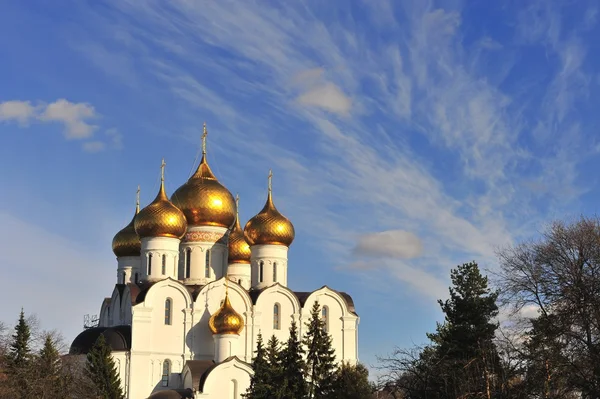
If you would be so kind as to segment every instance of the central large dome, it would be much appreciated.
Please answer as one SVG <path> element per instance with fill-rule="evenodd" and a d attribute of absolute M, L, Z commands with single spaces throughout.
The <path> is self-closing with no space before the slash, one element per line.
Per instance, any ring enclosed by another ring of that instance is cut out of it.
<path fill-rule="evenodd" d="M 211 170 L 206 160 L 206 128 L 203 137 L 203 154 L 202 159 L 198 168 L 188 181 L 176 190 L 172 195 L 171 200 L 184 214 L 187 220 L 188 226 L 216 226 L 230 228 L 235 221 L 236 211 L 235 201 L 232 195 L 217 179 Z"/>

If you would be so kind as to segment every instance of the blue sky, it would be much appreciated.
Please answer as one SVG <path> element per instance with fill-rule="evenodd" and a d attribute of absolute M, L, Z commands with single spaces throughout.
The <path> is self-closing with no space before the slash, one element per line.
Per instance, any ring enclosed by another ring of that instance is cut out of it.
<path fill-rule="evenodd" d="M 383 1 L 95 1 L 33 1 L 0 3 L 0 164 L 3 170 L 0 194 L 0 256 L 3 272 L 1 320 L 12 323 L 21 307 L 38 314 L 44 327 L 61 329 L 70 341 L 80 330 L 84 313 L 98 313 L 102 299 L 110 295 L 116 276 L 116 263 L 110 247 L 112 236 L 131 219 L 138 183 L 142 189 L 142 204 L 147 204 L 157 193 L 161 157 L 167 159 L 166 184 L 170 194 L 188 178 L 200 149 L 201 124 L 207 121 L 209 162 L 220 180 L 241 198 L 241 216 L 245 221 L 261 209 L 265 199 L 268 169 L 273 168 L 274 202 L 296 227 L 297 237 L 290 250 L 289 281 L 292 290 L 313 290 L 325 284 L 353 295 L 360 317 L 360 359 L 370 365 L 397 346 L 423 342 L 441 316 L 435 299 L 446 296 L 450 267 L 475 259 L 486 270 L 496 268 L 495 248 L 536 236 L 549 220 L 597 212 L 599 155 L 600 49 L 597 1 Z"/>

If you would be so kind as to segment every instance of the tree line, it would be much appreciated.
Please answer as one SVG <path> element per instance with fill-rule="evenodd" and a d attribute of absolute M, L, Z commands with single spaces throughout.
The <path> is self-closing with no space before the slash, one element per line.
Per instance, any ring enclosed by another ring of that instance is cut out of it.
<path fill-rule="evenodd" d="M 424 346 L 409 348 L 396 348 L 389 356 L 381 358 L 379 367 L 382 371 L 381 386 L 375 397 L 405 399 L 468 399 L 472 398 L 495 399 L 600 399 L 600 220 L 595 217 L 583 217 L 571 222 L 557 221 L 550 224 L 536 239 L 498 250 L 499 267 L 490 272 L 491 284 L 475 262 L 463 264 L 452 270 L 449 298 L 439 302 L 445 320 L 438 324 L 435 332 L 427 334 L 428 343 Z M 503 317 L 499 320 L 500 309 Z"/>
<path fill-rule="evenodd" d="M 465 263 L 452 270 L 448 299 L 438 301 L 445 318 L 427 337 L 426 345 L 409 348 L 396 348 L 389 356 L 381 357 L 377 367 L 382 373 L 376 387 L 369 382 L 367 369 L 361 364 L 353 365 L 336 361 L 331 339 L 319 314 L 320 305 L 315 303 L 306 327 L 307 333 L 300 340 L 296 323 L 292 323 L 288 340 L 281 343 L 273 336 L 265 343 L 260 335 L 252 364 L 254 372 L 249 389 L 243 396 L 247 399 L 275 398 L 298 399 L 328 398 L 429 399 L 600 399 L 600 218 L 583 217 L 571 222 L 557 221 L 549 225 L 538 238 L 498 250 L 498 267 L 489 272 L 491 280 L 483 274 L 476 262 Z M 30 323 L 22 312 L 12 335 L 0 334 L 0 392 L 0 398 L 119 398 L 123 395 L 109 348 L 101 335 L 83 365 L 60 356 L 60 341 L 55 334 L 30 332 Z M 0 322 L 0 333 L 6 328 Z"/>
<path fill-rule="evenodd" d="M 0 399 L 22 399 L 31 398 L 48 399 L 67 398 L 90 399 L 121 399 L 123 394 L 116 367 L 111 355 L 111 350 L 101 334 L 87 355 L 84 363 L 72 357 L 59 355 L 64 348 L 61 336 L 54 332 L 38 331 L 37 318 L 26 319 L 22 309 L 12 335 L 6 334 L 6 327 L 0 324 L 0 395 Z M 39 346 L 39 341 L 44 341 L 39 349 L 35 350 L 34 346 Z"/>

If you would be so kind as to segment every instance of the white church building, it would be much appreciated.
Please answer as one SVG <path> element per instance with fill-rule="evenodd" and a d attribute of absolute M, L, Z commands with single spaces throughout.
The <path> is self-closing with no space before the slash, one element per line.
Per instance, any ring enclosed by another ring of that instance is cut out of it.
<path fill-rule="evenodd" d="M 89 351 L 99 336 L 103 335 L 110 346 L 127 399 L 160 398 L 184 398 L 241 399 L 249 386 L 252 373 L 251 364 L 259 332 L 267 341 L 273 334 L 281 341 L 287 341 L 292 321 L 296 321 L 301 338 L 304 333 L 312 305 L 317 301 L 321 307 L 321 316 L 332 339 L 337 362 L 357 363 L 359 318 L 350 295 L 324 286 L 312 292 L 297 292 L 288 287 L 288 250 L 296 235 L 292 223 L 276 209 L 273 201 L 270 172 L 266 205 L 241 228 L 237 210 L 239 203 L 214 175 L 206 160 L 206 126 L 203 135 L 202 159 L 195 173 L 168 198 L 164 188 L 164 161 L 161 167 L 161 186 L 155 199 L 143 209 L 139 210 L 139 192 L 135 214 L 130 223 L 114 236 L 112 247 L 117 259 L 117 282 L 110 298 L 105 298 L 101 306 L 98 326 L 86 329 L 74 339 L 70 349 L 70 355 L 83 356 Z"/>

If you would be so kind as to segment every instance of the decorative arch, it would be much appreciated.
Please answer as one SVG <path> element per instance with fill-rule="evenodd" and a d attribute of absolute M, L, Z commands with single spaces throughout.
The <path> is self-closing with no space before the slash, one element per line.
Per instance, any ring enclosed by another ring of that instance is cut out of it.
<path fill-rule="evenodd" d="M 342 311 L 342 317 L 345 317 L 351 315 L 350 310 L 349 312 L 348 306 L 344 298 L 336 291 L 332 290 L 328 286 L 324 286 L 317 290 L 312 292 L 306 299 L 305 303 L 311 303 L 316 300 L 318 300 L 318 296 L 327 296 L 333 298 L 336 302 Z M 319 303 L 322 304 L 320 300 Z"/>
<path fill-rule="evenodd" d="M 164 296 L 159 297 L 161 302 L 155 303 L 157 295 L 155 294 L 162 288 L 168 287 L 174 289 L 174 293 L 179 293 L 183 298 L 185 303 L 185 307 L 188 309 L 193 301 L 188 291 L 182 283 L 169 277 L 163 280 L 157 282 L 150 286 L 146 292 L 145 296 L 142 302 L 138 304 L 138 306 L 151 307 L 153 308 L 158 306 L 162 308 L 164 304 L 163 301 Z M 169 297 L 173 298 L 172 293 Z"/>
<path fill-rule="evenodd" d="M 261 297 L 265 294 L 274 292 L 283 294 L 292 304 L 293 310 L 293 314 L 299 313 L 302 307 L 295 293 L 288 288 L 284 286 L 279 283 L 276 283 L 264 289 L 260 292 L 255 300 L 255 304 L 258 308 L 262 305 Z"/>
<path fill-rule="evenodd" d="M 244 312 L 249 312 L 252 308 L 253 303 L 248 293 L 241 285 L 234 281 L 229 280 L 228 282 L 230 295 L 231 297 L 231 292 L 235 292 L 237 294 L 242 298 L 244 303 L 245 309 L 235 309 L 241 314 Z M 205 308 L 205 303 L 207 296 L 211 289 L 225 285 L 225 279 L 228 277 L 221 277 L 220 279 L 210 282 L 203 287 L 202 288 L 195 299 L 194 303 L 196 308 Z"/>
<path fill-rule="evenodd" d="M 253 374 L 253 371 L 251 365 L 240 360 L 237 356 L 234 356 L 214 366 L 205 373 L 205 378 L 200 380 L 200 386 L 195 388 L 199 388 L 200 391 L 205 391 L 210 392 L 210 388 L 222 383 L 223 380 L 231 380 L 231 377 L 227 378 L 226 376 L 233 375 L 237 371 L 241 371 L 247 378 L 247 383 L 249 386 L 250 379 Z M 237 381 L 240 386 L 241 381 Z"/>

